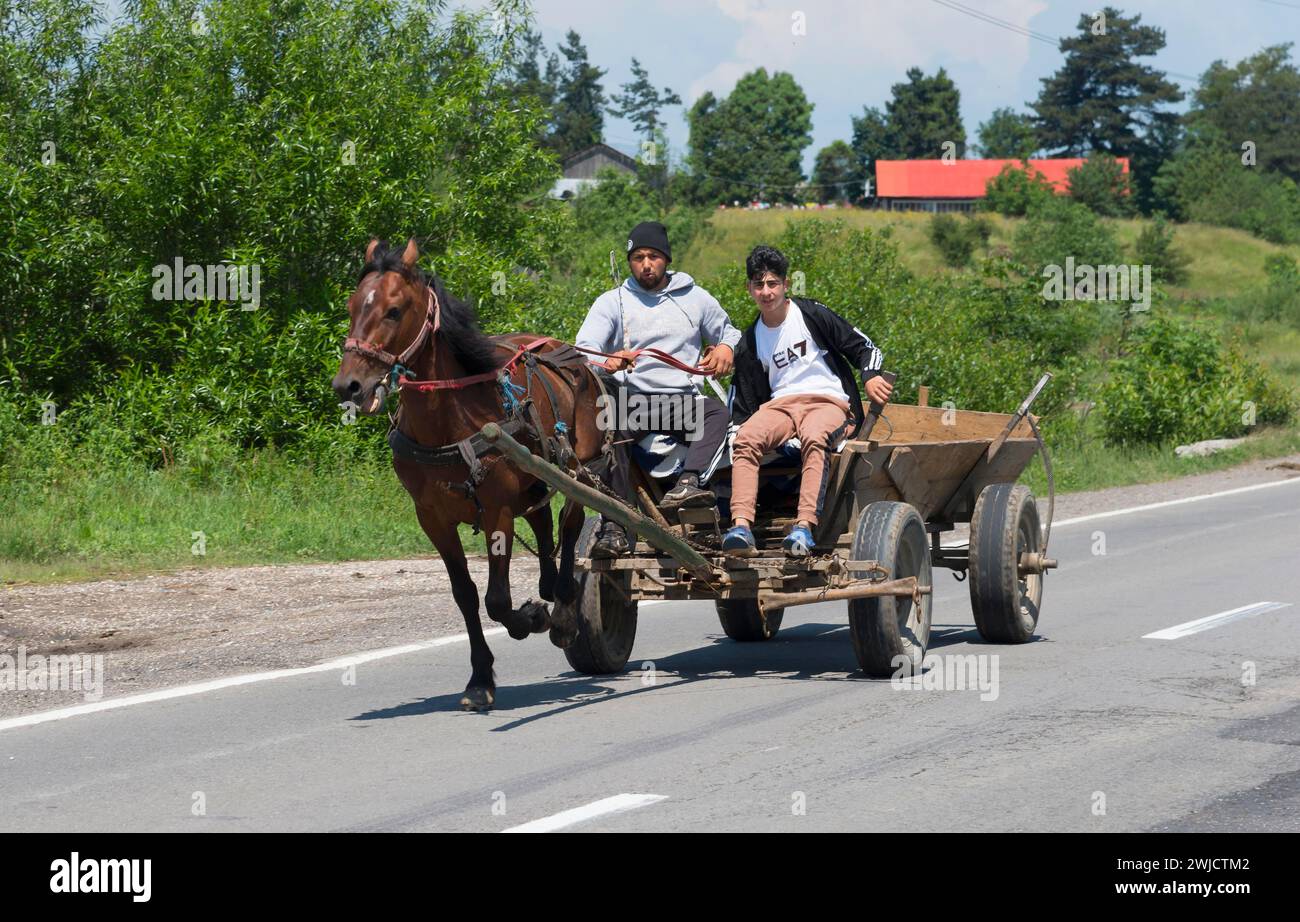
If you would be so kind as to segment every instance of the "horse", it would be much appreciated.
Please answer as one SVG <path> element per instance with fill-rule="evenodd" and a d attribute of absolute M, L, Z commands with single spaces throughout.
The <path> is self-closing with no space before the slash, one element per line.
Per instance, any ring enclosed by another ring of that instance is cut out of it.
<path fill-rule="evenodd" d="M 437 277 L 418 269 L 419 249 L 413 237 L 401 253 L 383 240 L 370 239 L 357 285 L 348 302 L 350 329 L 332 386 L 338 397 L 366 416 L 381 413 L 389 390 L 399 389 L 399 409 L 389 433 L 395 473 L 412 499 L 419 524 L 444 562 L 470 641 L 471 678 L 459 703 L 463 710 L 488 711 L 495 702 L 494 657 L 485 639 L 479 612 L 479 593 L 469 571 L 457 526 L 465 522 L 486 533 L 489 552 L 489 576 L 484 601 L 488 616 L 518 640 L 548 630 L 553 644 L 564 649 L 577 637 L 577 583 L 574 577 L 575 549 L 584 518 L 583 506 L 568 501 L 560 514 L 558 571 L 549 489 L 493 452 L 477 433 L 486 422 L 501 422 L 533 451 L 573 468 L 609 457 L 608 437 L 597 424 L 598 399 L 604 390 L 583 356 L 567 344 L 530 334 L 484 335 L 472 306 L 448 294 Z M 516 517 L 524 517 L 536 536 L 540 570 L 538 592 L 542 600 L 513 608 L 509 575 Z"/>

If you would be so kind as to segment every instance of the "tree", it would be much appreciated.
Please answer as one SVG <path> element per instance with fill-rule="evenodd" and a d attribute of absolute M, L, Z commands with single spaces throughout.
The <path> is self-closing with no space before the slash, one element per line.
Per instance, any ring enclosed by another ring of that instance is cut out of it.
<path fill-rule="evenodd" d="M 851 201 L 863 194 L 863 171 L 853 150 L 845 141 L 838 140 L 818 151 L 811 181 L 819 201 L 824 203 L 832 201 Z"/>
<path fill-rule="evenodd" d="M 1035 125 L 1040 145 L 1055 155 L 1083 156 L 1096 151 L 1133 159 L 1140 203 L 1145 207 L 1150 203 L 1151 181 L 1160 158 L 1168 153 L 1179 116 L 1163 108 L 1183 100 L 1183 92 L 1159 71 L 1136 60 L 1154 55 L 1166 45 L 1163 29 L 1141 25 L 1141 15 L 1127 17 L 1112 7 L 1106 7 L 1100 16 L 1080 15 L 1079 34 L 1059 42 L 1066 59 L 1058 72 L 1045 79 L 1038 99 L 1030 104 L 1035 113 Z"/>
<path fill-rule="evenodd" d="M 509 84 L 513 93 L 519 96 L 532 97 L 549 117 L 539 126 L 536 136 L 537 143 L 547 146 L 554 129 L 554 108 L 559 93 L 560 67 L 557 53 L 546 53 L 541 34 L 526 28 L 516 45 Z"/>
<path fill-rule="evenodd" d="M 724 100 L 706 92 L 687 113 L 690 130 L 688 164 L 691 174 L 689 188 L 693 200 L 706 204 L 757 197 L 793 202 L 797 188 L 804 178 L 801 167 L 802 152 L 810 142 L 812 104 L 790 74 L 781 72 L 770 75 L 762 68 L 743 76 Z"/>
<path fill-rule="evenodd" d="M 852 130 L 851 145 L 859 164 L 864 178 L 874 180 L 871 194 L 875 194 L 874 181 L 876 159 L 888 159 L 893 156 L 888 130 L 887 117 L 876 107 L 865 107 L 862 117 L 851 117 Z"/>
<path fill-rule="evenodd" d="M 938 159 L 951 151 L 956 158 L 965 156 L 966 134 L 960 115 L 960 93 L 942 67 L 933 77 L 927 77 L 918 67 L 907 70 L 908 81 L 894 84 L 883 114 L 878 108 L 866 107 L 862 116 L 852 118 L 852 146 L 864 174 L 874 179 L 874 162 L 879 159 Z"/>
<path fill-rule="evenodd" d="M 555 116 L 555 127 L 551 144 L 561 158 L 601 142 L 603 135 L 604 112 L 606 100 L 601 79 L 607 71 L 589 64 L 587 50 L 577 31 L 569 30 L 560 52 L 567 62 L 558 86 Z"/>
<path fill-rule="evenodd" d="M 960 115 L 960 93 L 942 67 L 933 77 L 926 77 L 919 67 L 907 70 L 907 82 L 894 84 L 891 89 L 892 97 L 886 104 L 887 134 L 891 155 L 907 159 L 937 159 L 951 149 L 959 159 L 965 155 L 966 135 Z"/>
<path fill-rule="evenodd" d="M 1095 214 L 1106 217 L 1131 217 L 1135 210 L 1128 176 L 1123 167 L 1115 158 L 1105 154 L 1095 154 L 1078 167 L 1067 170 L 1069 195 L 1073 200 L 1090 208 Z"/>
<path fill-rule="evenodd" d="M 986 122 L 980 124 L 978 131 L 980 155 L 989 159 L 1028 159 L 1038 147 L 1033 121 L 1030 116 L 1016 112 L 1010 108 L 997 108 Z"/>
<path fill-rule="evenodd" d="M 630 119 L 637 132 L 648 141 L 654 142 L 656 130 L 660 127 L 659 114 L 664 107 L 681 104 L 681 98 L 669 88 L 665 87 L 661 92 L 649 80 L 648 74 L 636 58 L 631 58 L 633 81 L 621 85 L 623 92 L 612 96 L 611 100 L 614 104 L 610 110 L 613 115 Z"/>
<path fill-rule="evenodd" d="M 1257 167 L 1265 171 L 1276 171 L 1300 182 L 1300 71 L 1290 61 L 1291 43 L 1268 47 L 1230 68 L 1221 61 L 1215 61 L 1202 76 L 1186 121 L 1190 131 L 1199 137 L 1215 136 L 1229 149 L 1240 154 L 1248 141 L 1254 147 Z"/>

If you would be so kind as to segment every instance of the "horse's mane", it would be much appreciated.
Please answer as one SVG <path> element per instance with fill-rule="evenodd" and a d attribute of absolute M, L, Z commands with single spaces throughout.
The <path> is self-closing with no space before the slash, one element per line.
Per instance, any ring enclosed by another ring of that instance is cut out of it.
<path fill-rule="evenodd" d="M 469 375 L 489 371 L 499 367 L 500 359 L 498 347 L 482 331 L 473 308 L 469 304 L 449 295 L 436 275 L 424 272 L 417 267 L 408 268 L 402 260 L 403 249 L 391 248 L 386 240 L 379 240 L 371 256 L 362 268 L 359 276 L 359 280 L 374 272 L 396 272 L 409 282 L 432 287 L 441 307 L 441 326 L 439 332 L 457 360 Z"/>

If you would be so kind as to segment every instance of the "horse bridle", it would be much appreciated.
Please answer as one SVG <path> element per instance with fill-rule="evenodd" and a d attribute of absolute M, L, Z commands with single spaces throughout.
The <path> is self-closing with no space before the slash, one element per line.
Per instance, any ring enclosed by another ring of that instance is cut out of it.
<path fill-rule="evenodd" d="M 391 390 L 402 376 L 410 371 L 409 365 L 439 329 L 441 320 L 440 305 L 433 287 L 426 284 L 427 297 L 426 317 L 419 333 L 414 340 L 404 351 L 397 355 L 383 349 L 383 344 L 370 343 L 353 337 L 346 338 L 343 353 L 353 352 L 364 356 L 382 364 L 388 370 L 388 389 Z"/>

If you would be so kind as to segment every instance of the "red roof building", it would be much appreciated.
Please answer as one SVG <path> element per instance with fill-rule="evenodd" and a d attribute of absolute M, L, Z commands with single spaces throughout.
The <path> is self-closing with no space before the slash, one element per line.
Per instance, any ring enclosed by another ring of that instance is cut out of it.
<path fill-rule="evenodd" d="M 986 184 L 1008 164 L 1023 170 L 1022 161 L 1005 159 L 944 161 L 937 160 L 877 160 L 875 164 L 877 189 L 876 196 L 882 207 L 891 210 L 968 211 L 985 196 Z M 1077 158 L 1028 160 L 1030 168 L 1042 174 L 1055 188 L 1058 193 L 1064 193 L 1068 187 L 1068 170 L 1081 166 L 1085 161 Z M 1124 172 L 1129 173 L 1129 158 L 1117 158 Z"/>

